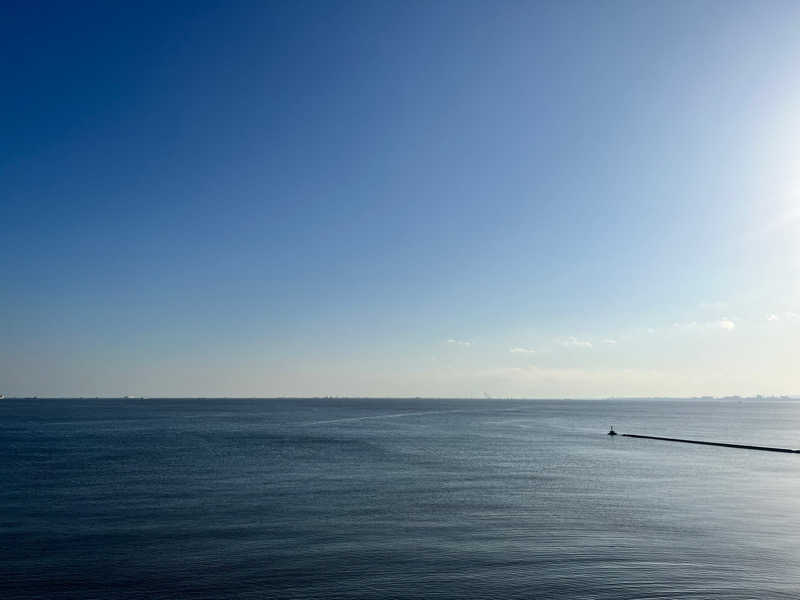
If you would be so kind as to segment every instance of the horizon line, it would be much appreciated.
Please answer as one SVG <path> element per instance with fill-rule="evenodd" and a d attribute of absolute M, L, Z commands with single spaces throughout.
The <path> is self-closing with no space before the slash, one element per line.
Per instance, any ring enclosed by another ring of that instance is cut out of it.
<path fill-rule="evenodd" d="M 529 397 L 507 396 L 486 397 L 474 396 L 416 396 L 370 395 L 366 396 L 330 395 L 293 395 L 247 396 L 232 395 L 224 396 L 182 395 L 176 396 L 144 395 L 104 395 L 94 396 L 82 395 L 44 396 L 28 395 L 0 396 L 4 400 L 247 400 L 341 400 L 345 399 L 358 400 L 473 400 L 496 401 L 598 401 L 621 400 L 766 400 L 800 400 L 800 395 L 789 394 L 779 395 L 750 395 L 746 396 L 736 395 L 714 396 L 710 395 L 694 396 L 573 396 L 568 397 L 534 396 Z"/>

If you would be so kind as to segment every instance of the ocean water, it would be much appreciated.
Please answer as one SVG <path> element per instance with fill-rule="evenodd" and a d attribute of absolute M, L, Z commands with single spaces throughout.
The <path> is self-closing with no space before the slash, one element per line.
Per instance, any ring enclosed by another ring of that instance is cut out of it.
<path fill-rule="evenodd" d="M 573 401 L 407 400 L 8 400 L 0 402 L 0 593 L 3 599 L 419 598 L 579 599 L 713 598 L 737 599 L 800 598 L 800 456 L 606 436 L 610 423 L 623 432 L 800 448 L 800 403 L 791 401 Z"/>

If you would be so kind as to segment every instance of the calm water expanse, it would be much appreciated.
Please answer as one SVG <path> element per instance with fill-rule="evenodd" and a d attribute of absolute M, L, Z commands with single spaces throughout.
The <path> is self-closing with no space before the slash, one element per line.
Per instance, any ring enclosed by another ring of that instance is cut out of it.
<path fill-rule="evenodd" d="M 545 598 L 626 599 L 663 598 L 800 598 L 800 456 L 605 436 L 612 422 L 618 431 L 800 448 L 800 402 L 752 401 L 246 400 L 0 400 L 0 597 L 7 599 L 226 598 Z"/>

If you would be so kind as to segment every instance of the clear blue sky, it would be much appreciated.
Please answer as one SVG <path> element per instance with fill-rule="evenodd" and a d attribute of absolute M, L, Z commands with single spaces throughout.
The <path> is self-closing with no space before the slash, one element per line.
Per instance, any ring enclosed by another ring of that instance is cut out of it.
<path fill-rule="evenodd" d="M 800 4 L 789 2 L 517 2 L 193 3 L 5 3 L 0 16 L 3 92 L 0 96 L 0 393 L 19 395 L 310 395 L 569 396 L 800 393 L 796 348 L 800 339 L 800 82 Z"/>

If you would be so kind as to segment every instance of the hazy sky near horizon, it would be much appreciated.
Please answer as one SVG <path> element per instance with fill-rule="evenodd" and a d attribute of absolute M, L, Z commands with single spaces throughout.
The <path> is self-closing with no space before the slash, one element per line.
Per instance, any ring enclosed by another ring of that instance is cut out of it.
<path fill-rule="evenodd" d="M 791 2 L 198 2 L 6 3 L 0 11 L 0 42 L 4 59 L 0 146 L 0 393 L 19 395 L 342 395 L 592 397 L 615 395 L 800 394 L 797 348 L 800 336 L 800 4 Z"/>

